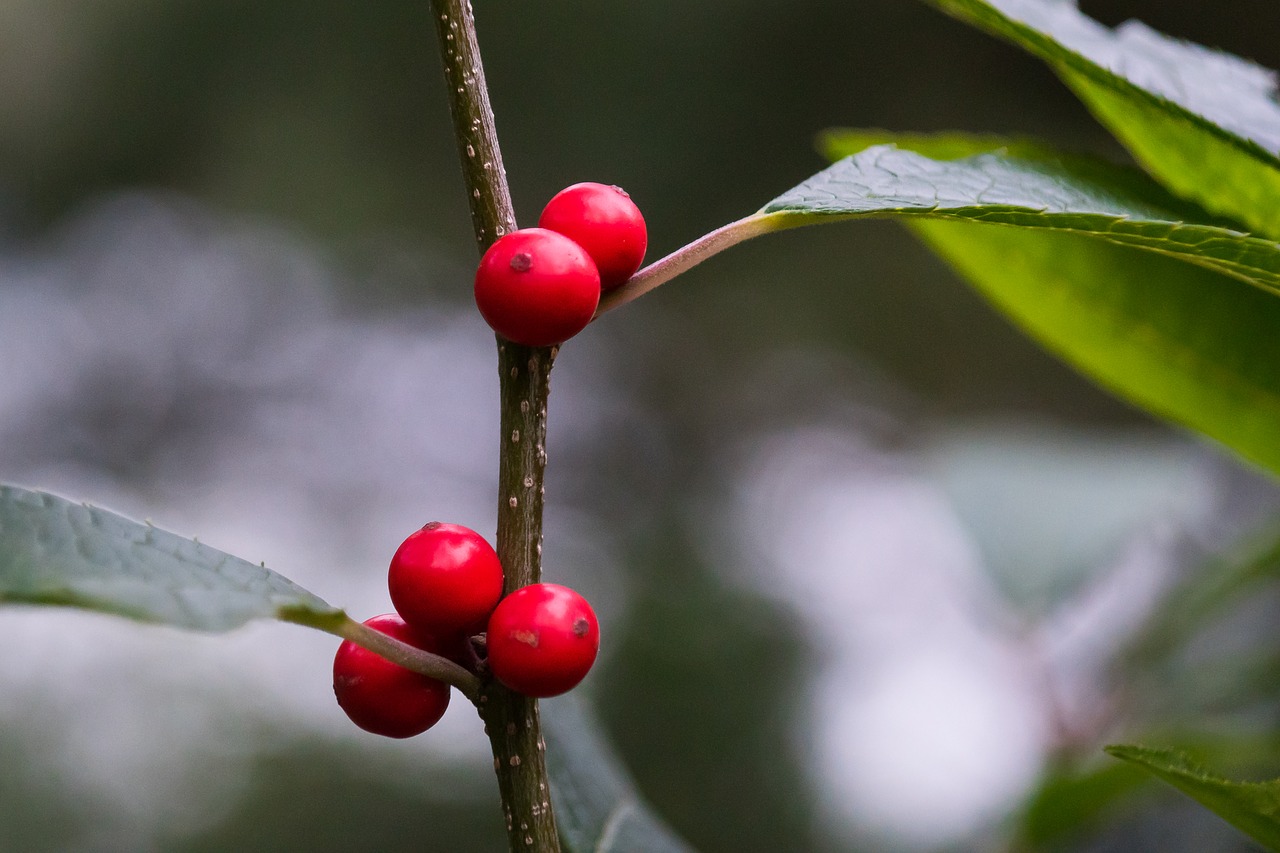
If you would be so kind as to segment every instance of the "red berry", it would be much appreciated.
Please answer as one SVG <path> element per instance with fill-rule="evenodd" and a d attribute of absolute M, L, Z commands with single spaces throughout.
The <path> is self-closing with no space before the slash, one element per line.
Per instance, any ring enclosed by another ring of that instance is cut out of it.
<path fill-rule="evenodd" d="M 594 315 L 600 296 L 600 280 L 595 264 L 585 249 L 564 235 L 540 228 L 517 230 L 497 240 L 484 254 L 475 277 L 475 299 L 480 312 L 495 331 L 509 340 L 530 346 L 546 346 L 563 342 L 584 329 Z"/>
<path fill-rule="evenodd" d="M 474 531 L 461 525 L 431 522 L 408 537 L 400 546 L 391 560 L 388 575 L 389 592 L 393 605 L 402 618 L 419 631 L 438 637 L 476 632 L 482 629 L 502 594 L 503 586 L 502 566 L 496 553 L 484 538 Z"/>
<path fill-rule="evenodd" d="M 443 716 L 451 698 L 449 685 L 404 668 L 349 641 L 343 641 L 335 656 L 333 668 L 334 691 L 339 705 L 357 726 L 372 733 L 394 738 L 412 737 L 429 729 Z M 431 640 L 412 629 L 396 614 L 384 614 L 365 621 L 365 625 L 424 650 L 433 651 Z"/>
<path fill-rule="evenodd" d="M 547 697 L 561 694 L 575 687 L 585 676 L 594 662 L 599 648 L 599 626 L 593 610 L 583 597 L 569 588 L 555 584 L 539 583 L 516 590 L 501 601 L 489 619 L 487 641 L 489 667 L 496 678 L 511 689 L 531 697 Z"/>
<path fill-rule="evenodd" d="M 647 247 L 647 230 L 642 214 L 626 192 L 619 187 L 587 182 L 572 185 L 554 196 L 544 209 L 539 220 L 539 226 L 565 235 L 580 244 L 593 259 L 599 271 L 602 288 L 606 291 L 616 288 L 628 280 L 639 268 Z"/>

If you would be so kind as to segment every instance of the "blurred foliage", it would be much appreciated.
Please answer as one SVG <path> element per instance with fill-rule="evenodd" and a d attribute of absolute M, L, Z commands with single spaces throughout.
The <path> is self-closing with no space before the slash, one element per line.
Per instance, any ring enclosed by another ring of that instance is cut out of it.
<path fill-rule="evenodd" d="M 638 849 L 660 853 L 693 853 L 693 849 L 674 834 L 646 803 L 635 787 L 590 707 L 580 696 L 571 694 L 539 704 L 547 747 L 546 758 L 556 810 L 557 829 L 567 853 L 625 853 Z"/>
<path fill-rule="evenodd" d="M 794 727 L 788 695 L 799 686 L 795 679 L 805 646 L 788 618 L 760 599 L 724 583 L 697 562 L 689 542 L 679 537 L 639 548 L 635 556 L 630 613 L 609 668 L 597 682 L 601 712 L 619 750 L 650 802 L 700 852 L 812 849 L 812 797 L 794 751 L 786 748 Z"/>
<path fill-rule="evenodd" d="M 1013 846 L 1030 850 L 1051 849 L 1097 826 L 1104 820 L 1108 809 L 1114 809 L 1118 800 L 1129 795 L 1146 781 L 1142 773 L 1128 765 L 1109 762 L 1087 770 L 1047 767 L 1038 788 L 1023 806 Z"/>
<path fill-rule="evenodd" d="M 174 804 L 177 809 L 195 818 L 193 826 L 179 827 L 161 843 L 166 851 L 272 850 L 341 851 L 356 849 L 445 853 L 479 853 L 502 848 L 505 837 L 490 795 L 490 781 L 484 767 L 464 774 L 418 763 L 419 778 L 402 776 L 403 767 L 389 767 L 371 751 L 331 743 L 295 740 L 287 731 L 259 731 L 247 734 L 273 746 L 256 753 L 245 792 L 235 799 L 235 807 L 211 821 L 191 804 Z M 128 816 L 119 815 L 109 802 L 86 798 L 45 778 L 34 778 L 24 768 L 41 766 L 33 757 L 42 749 L 41 742 L 19 742 L 7 733 L 0 738 L 0 751 L 6 771 L 0 781 L 4 833 L 0 850 L 21 851 L 159 849 L 149 846 L 159 841 L 136 837 Z"/>
<path fill-rule="evenodd" d="M 221 823 L 185 838 L 167 839 L 163 849 L 191 853 L 239 850 L 349 851 L 354 849 L 438 853 L 479 853 L 501 849 L 506 840 L 488 793 L 488 774 L 424 774 L 425 780 L 393 776 L 364 752 L 290 740 L 282 733 L 279 747 L 258 756 L 251 777 L 251 787 Z"/>

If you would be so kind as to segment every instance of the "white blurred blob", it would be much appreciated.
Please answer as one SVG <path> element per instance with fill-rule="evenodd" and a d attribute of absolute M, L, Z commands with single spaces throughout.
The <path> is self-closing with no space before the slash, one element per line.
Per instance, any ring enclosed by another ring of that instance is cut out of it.
<path fill-rule="evenodd" d="M 153 824 L 179 831 L 199 829 L 215 821 L 235 803 L 254 743 L 244 738 L 245 713 L 231 709 L 227 682 L 241 669 L 220 667 L 207 639 L 164 629 L 141 630 L 115 619 L 58 611 L 23 609 L 0 614 L 7 642 L 24 650 L 22 655 L 6 656 L 0 669 L 0 726 L 35 736 L 31 759 L 41 762 L 64 796 L 103 803 L 102 813 L 115 825 L 101 830 L 119 835 L 133 832 L 132 842 L 142 844 Z M 250 698 L 250 712 L 261 692 L 260 667 L 249 666 L 249 677 L 230 687 Z"/>
<path fill-rule="evenodd" d="M 861 436 L 858 427 L 808 425 L 750 442 L 743 465 L 734 460 L 737 498 L 725 514 L 724 541 L 737 542 L 753 587 L 786 601 L 804 617 L 825 660 L 817 670 L 800 733 L 827 819 L 846 828 L 852 844 L 871 835 L 921 850 L 952 845 L 990 833 L 1035 783 L 1047 751 L 1096 720 L 1107 654 L 1150 608 L 1170 572 L 1167 531 L 1209 512 L 1214 501 L 1203 469 L 1185 445 L 1144 435 L 1089 440 L 1065 430 L 956 429 L 915 451 L 883 453 Z"/>
<path fill-rule="evenodd" d="M 261 223 L 237 224 L 217 219 L 182 199 L 127 195 L 90 208 L 38 256 L 0 258 L 0 476 L 112 508 L 275 568 L 361 619 L 390 610 L 384 572 L 402 537 L 433 518 L 468 524 L 492 540 L 496 501 L 497 379 L 493 335 L 473 311 L 426 307 L 392 316 L 359 317 L 333 304 L 334 278 L 317 250 Z M 422 760 L 487 767 L 488 746 L 470 704 L 456 696 L 443 722 L 421 739 L 390 745 L 351 726 L 333 701 L 329 674 L 337 639 L 291 626 L 257 623 L 226 636 L 206 637 L 73 611 L 0 608 L 0 631 L 21 654 L 0 655 L 0 726 L 28 731 L 29 755 L 59 790 L 102 805 L 104 820 L 83 848 L 151 850 L 159 841 L 214 824 L 243 792 L 263 726 L 354 743 L 406 768 L 407 784 L 422 777 Z M 583 573 L 605 588 L 613 560 L 609 543 L 588 524 L 578 520 L 551 576 L 574 584 Z M 578 393 L 557 398 L 555 443 L 578 441 L 602 416 L 595 395 Z M 571 362 L 558 368 L 558 381 L 580 384 Z M 588 364 L 607 361 L 603 353 L 589 353 Z"/>
<path fill-rule="evenodd" d="M 989 822 L 999 819 L 1036 778 L 1043 741 L 1042 709 L 1026 684 L 1026 674 L 1006 649 L 960 637 L 951 649 L 934 646 L 905 649 L 872 667 L 830 667 L 819 675 L 811 720 L 817 771 L 823 783 L 825 806 L 839 821 L 857 820 L 849 829 L 878 832 L 908 846 L 931 848 L 969 836 Z"/>
<path fill-rule="evenodd" d="M 807 618 L 828 661 L 817 672 L 806 719 L 804 750 L 814 756 L 817 784 L 828 818 L 854 832 L 870 830 L 914 846 L 929 847 L 968 835 L 1006 810 L 1038 774 L 1045 737 L 1043 714 L 1033 682 L 1015 654 L 991 630 L 997 606 L 973 546 L 940 490 L 844 432 L 799 429 L 759 445 L 743 479 L 742 544 L 764 556 L 754 579 L 761 589 L 783 594 Z"/>

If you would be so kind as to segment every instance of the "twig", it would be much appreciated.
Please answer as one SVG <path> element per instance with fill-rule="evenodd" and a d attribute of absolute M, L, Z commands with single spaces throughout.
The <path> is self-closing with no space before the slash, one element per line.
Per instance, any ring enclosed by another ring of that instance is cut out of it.
<path fill-rule="evenodd" d="M 540 580 L 544 473 L 546 461 L 547 396 L 555 349 L 521 346 L 498 339 L 501 431 L 497 544 L 508 592 Z M 455 132 L 478 246 L 482 252 L 499 237 L 517 228 L 483 71 L 470 1 L 464 0 L 435 0 L 433 7 Z M 511 851 L 560 851 L 536 700 L 513 693 L 491 679 L 484 681 L 476 701 L 491 743 Z"/>

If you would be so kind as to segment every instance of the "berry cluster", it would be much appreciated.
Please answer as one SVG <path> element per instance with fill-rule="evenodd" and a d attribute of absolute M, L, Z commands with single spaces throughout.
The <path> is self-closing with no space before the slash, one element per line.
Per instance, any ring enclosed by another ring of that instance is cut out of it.
<path fill-rule="evenodd" d="M 579 183 L 560 191 L 544 208 L 537 227 L 518 230 L 499 238 L 483 256 L 475 277 L 475 299 L 482 316 L 497 333 L 512 341 L 530 346 L 546 346 L 561 343 L 584 329 L 596 312 L 601 293 L 620 287 L 638 270 L 647 246 L 647 231 L 641 212 L 623 189 L 596 183 Z"/>
<path fill-rule="evenodd" d="M 497 680 L 513 690 L 534 697 L 556 696 L 576 686 L 592 667 L 599 647 L 599 627 L 593 611 L 584 598 L 567 587 L 540 583 L 521 588 L 503 598 L 503 572 L 497 553 L 478 533 L 460 525 L 431 522 L 407 538 L 392 557 L 387 584 L 396 613 L 373 617 L 364 624 L 416 647 L 442 656 L 476 672 L 487 668 Z M 427 730 L 441 718 L 450 701 L 449 685 L 411 671 L 346 640 L 336 654 L 333 667 L 334 689 L 339 705 L 359 728 L 393 738 L 411 737 Z M 472 643 L 472 636 L 487 629 L 485 644 Z"/>
<path fill-rule="evenodd" d="M 459 525 L 432 522 L 408 537 L 393 556 L 387 579 L 395 613 L 374 617 L 364 624 L 410 645 L 447 658 L 477 673 L 487 672 L 510 689 L 532 697 L 549 697 L 569 691 L 586 676 L 599 650 L 599 626 L 590 605 L 575 591 L 555 584 L 532 584 L 503 597 L 504 577 L 498 555 L 478 533 Z M 513 342 L 530 346 L 557 345 L 583 330 L 594 316 L 602 293 L 623 285 L 638 270 L 647 246 L 647 231 L 640 211 L 620 187 L 580 182 L 560 192 L 544 208 L 537 227 L 515 231 L 497 240 L 482 257 L 475 278 L 475 302 L 494 331 Z M 339 705 L 358 726 L 373 733 L 399 738 L 414 736 L 433 726 L 445 712 L 451 695 L 449 685 L 402 667 L 348 640 L 342 643 L 333 662 L 334 689 Z M 483 630 L 484 643 L 472 641 Z"/>

